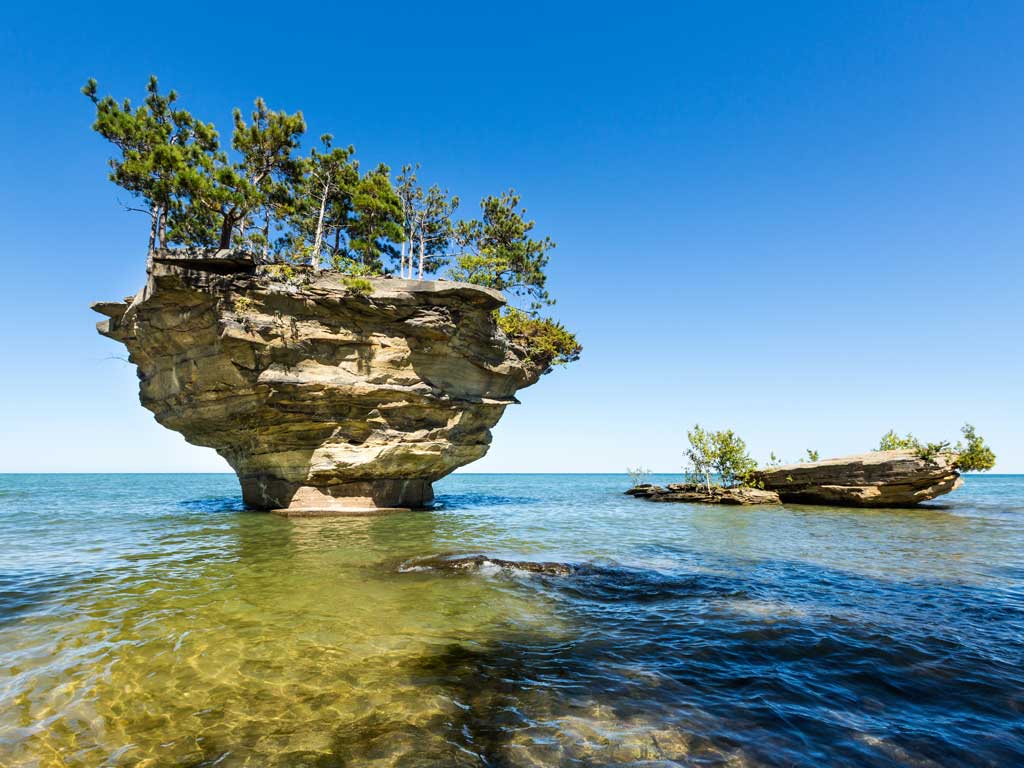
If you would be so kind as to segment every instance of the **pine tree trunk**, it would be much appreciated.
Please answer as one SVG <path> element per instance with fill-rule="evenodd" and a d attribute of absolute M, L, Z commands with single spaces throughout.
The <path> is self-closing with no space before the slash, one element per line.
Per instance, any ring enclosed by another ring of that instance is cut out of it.
<path fill-rule="evenodd" d="M 264 262 L 269 261 L 270 243 L 269 236 L 271 225 L 271 211 L 268 205 L 265 209 L 265 221 L 263 229 L 264 239 L 263 252 Z"/>
<path fill-rule="evenodd" d="M 425 238 L 421 236 L 419 246 L 419 271 L 418 275 L 420 280 L 423 280 L 425 255 Z"/>
<path fill-rule="evenodd" d="M 233 214 L 224 214 L 221 230 L 219 248 L 222 249 L 229 249 L 231 244 L 231 238 L 235 220 Z"/>
<path fill-rule="evenodd" d="M 400 275 L 402 278 L 406 278 L 406 249 L 407 243 L 403 241 L 401 245 Z M 410 253 L 411 256 L 411 250 Z"/>
<path fill-rule="evenodd" d="M 167 247 L 167 236 L 166 232 L 167 222 L 167 209 L 165 205 L 159 209 L 159 215 L 158 242 L 160 250 L 165 250 Z"/>
<path fill-rule="evenodd" d="M 149 237 L 148 252 L 149 257 L 153 255 L 156 249 L 158 225 L 159 207 L 153 202 L 150 209 L 151 217 L 151 225 Z"/>
<path fill-rule="evenodd" d="M 325 184 L 321 200 L 316 230 L 312 257 L 312 266 L 318 269 L 323 237 L 323 225 L 328 194 L 328 188 Z"/>

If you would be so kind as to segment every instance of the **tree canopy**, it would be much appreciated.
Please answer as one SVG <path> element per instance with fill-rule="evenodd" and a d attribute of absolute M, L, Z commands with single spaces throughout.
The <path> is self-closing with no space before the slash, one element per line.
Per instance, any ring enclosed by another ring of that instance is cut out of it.
<path fill-rule="evenodd" d="M 150 216 L 148 254 L 174 247 L 241 248 L 269 263 L 284 262 L 338 270 L 356 279 L 398 271 L 399 277 L 423 279 L 431 274 L 502 290 L 518 306 L 505 309 L 497 319 L 506 336 L 530 350 L 532 359 L 546 368 L 577 359 L 581 349 L 574 336 L 553 320 L 540 317 L 540 310 L 555 303 L 547 289 L 546 269 L 554 241 L 534 234 L 535 222 L 527 219 L 519 194 L 513 189 L 481 199 L 479 218 L 455 219 L 461 200 L 437 184 L 424 188 L 418 179 L 419 165 L 404 165 L 396 180 L 383 162 L 362 171 L 353 146 L 335 146 L 332 134 L 322 134 L 319 145 L 303 155 L 302 141 L 308 128 L 302 111 L 274 110 L 260 97 L 246 117 L 240 109 L 233 109 L 231 141 L 225 145 L 214 124 L 202 121 L 180 106 L 178 92 L 161 93 L 156 76 L 150 78 L 142 104 L 98 95 L 98 83 L 91 78 L 81 90 L 95 106 L 94 130 L 115 146 L 109 178 L 138 202 L 125 206 Z"/>
<path fill-rule="evenodd" d="M 881 451 L 902 449 L 914 451 L 917 456 L 929 460 L 941 455 L 951 458 L 954 467 L 962 471 L 989 471 L 995 466 L 996 456 L 991 449 L 977 433 L 973 425 L 965 423 L 961 429 L 963 439 L 954 444 L 949 441 L 931 442 L 924 443 L 910 433 L 902 437 L 893 430 L 889 430 L 880 440 L 877 450 Z"/>
<path fill-rule="evenodd" d="M 544 271 L 549 259 L 548 252 L 557 245 L 548 237 L 537 240 L 530 237 L 536 223 L 525 219 L 526 209 L 520 209 L 520 196 L 511 189 L 498 196 L 487 196 L 480 203 L 482 218 L 459 222 L 454 231 L 454 238 L 461 250 L 450 272 L 453 279 L 484 285 L 519 296 L 529 298 L 532 311 L 554 303 L 546 289 L 546 275 Z"/>
<path fill-rule="evenodd" d="M 704 484 L 709 495 L 714 484 L 711 477 L 716 476 L 721 485 L 728 488 L 747 483 L 751 475 L 757 468 L 757 462 L 748 454 L 745 442 L 731 430 L 710 431 L 697 424 L 686 433 L 690 445 L 684 454 L 688 461 L 688 471 L 695 482 Z"/>
<path fill-rule="evenodd" d="M 381 163 L 362 171 L 353 146 L 335 146 L 332 134 L 322 134 L 319 145 L 303 155 L 301 144 L 308 126 L 301 111 L 274 110 L 260 97 L 247 114 L 234 108 L 230 141 L 223 140 L 213 124 L 202 121 L 180 106 L 177 91 L 161 94 L 156 76 L 150 78 L 142 104 L 99 95 L 98 84 L 91 78 L 82 90 L 96 107 L 94 129 L 116 147 L 109 177 L 141 204 L 128 207 L 150 214 L 149 252 L 179 246 L 246 249 L 269 261 L 287 261 L 337 269 L 356 275 L 379 275 L 395 269 L 402 277 L 423 279 L 432 274 L 492 287 L 529 303 L 529 313 L 553 303 L 547 292 L 545 270 L 553 241 L 533 235 L 534 222 L 526 219 L 519 194 L 512 190 L 481 200 L 479 218 L 454 220 L 461 200 L 439 185 L 423 187 L 416 176 L 420 165 L 405 165 L 395 181 L 388 166 Z"/>

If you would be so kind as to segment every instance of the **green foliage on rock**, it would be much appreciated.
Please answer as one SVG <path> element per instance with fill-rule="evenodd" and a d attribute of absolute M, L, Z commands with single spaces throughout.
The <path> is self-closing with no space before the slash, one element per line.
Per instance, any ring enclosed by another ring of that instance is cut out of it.
<path fill-rule="evenodd" d="M 459 222 L 455 228 L 454 239 L 461 250 L 449 272 L 451 279 L 487 286 L 529 300 L 531 311 L 554 304 L 547 291 L 545 268 L 549 259 L 548 253 L 556 244 L 548 237 L 534 239 L 531 235 L 536 223 L 525 218 L 526 210 L 520 208 L 520 197 L 513 189 L 498 196 L 487 196 L 480 203 L 482 214 L 481 219 Z"/>
<path fill-rule="evenodd" d="M 297 259 L 317 267 L 324 263 L 333 264 L 336 260 L 346 256 L 349 240 L 349 225 L 354 215 L 353 196 L 360 180 L 358 162 L 352 159 L 356 149 L 352 146 L 342 148 L 333 146 L 333 135 L 324 133 L 320 138 L 322 149 L 312 148 L 308 158 L 304 158 L 298 173 L 293 180 L 292 203 L 287 215 L 290 231 L 280 242 L 281 246 L 290 250 Z"/>
<path fill-rule="evenodd" d="M 985 444 L 983 439 L 976 432 L 975 428 L 971 424 L 966 424 L 960 429 L 967 443 L 958 442 L 954 449 L 957 455 L 953 465 L 958 469 L 964 471 L 984 471 L 991 470 L 995 465 L 996 457 L 993 451 Z"/>
<path fill-rule="evenodd" d="M 751 483 L 752 473 L 757 469 L 757 463 L 747 452 L 745 442 L 731 430 L 713 431 L 705 430 L 699 423 L 686 433 L 690 446 L 684 453 L 689 462 L 689 473 L 696 479 L 703 483 L 709 493 L 714 485 L 720 484 L 726 488 Z M 712 475 L 717 475 L 719 483 L 712 483 Z"/>
<path fill-rule="evenodd" d="M 550 319 L 540 318 L 518 309 L 507 307 L 497 315 L 497 324 L 509 339 L 526 350 L 529 358 L 549 372 L 553 366 L 566 364 L 578 360 L 582 351 L 582 347 L 574 335 L 564 328 L 562 324 Z"/>
<path fill-rule="evenodd" d="M 356 278 L 384 275 L 396 266 L 402 277 L 422 279 L 449 266 L 449 278 L 500 290 L 525 304 L 523 310 L 507 310 L 498 321 L 508 336 L 528 349 L 533 359 L 547 368 L 579 359 L 581 348 L 575 337 L 558 322 L 538 317 L 538 309 L 555 304 L 547 289 L 545 271 L 554 242 L 548 237 L 537 237 L 515 190 L 482 198 L 479 218 L 453 220 L 460 200 L 437 185 L 424 189 L 416 175 L 419 166 L 405 165 L 394 184 L 388 166 L 382 163 L 363 173 L 353 147 L 337 147 L 331 134 L 322 134 L 319 146 L 303 157 L 300 144 L 307 128 L 302 112 L 274 111 L 259 97 L 248 115 L 233 109 L 231 141 L 225 148 L 214 125 L 199 120 L 178 105 L 178 93 L 161 94 L 154 76 L 141 106 L 99 96 L 96 80 L 90 80 L 82 90 L 97 110 L 93 128 L 117 148 L 109 177 L 142 203 L 137 209 L 150 214 L 149 255 L 172 246 L 243 249 L 261 256 L 262 261 L 330 268 Z"/>
<path fill-rule="evenodd" d="M 910 433 L 903 437 L 899 436 L 894 430 L 890 430 L 881 437 L 877 451 L 884 451 L 906 449 L 915 449 L 920 446 L 920 442 Z"/>
<path fill-rule="evenodd" d="M 435 185 L 425 190 L 420 184 L 417 175 L 419 164 L 403 166 L 401 174 L 397 177 L 396 191 L 401 201 L 404 221 L 403 226 L 405 240 L 401 243 L 399 261 L 399 273 L 401 277 L 423 279 L 425 274 L 440 270 L 448 261 L 454 234 L 453 216 L 460 203 L 459 198 Z"/>
<path fill-rule="evenodd" d="M 892 429 L 881 437 L 878 450 L 913 450 L 919 458 L 930 461 L 940 456 L 950 457 L 955 468 L 962 471 L 987 471 L 994 467 L 996 459 L 994 452 L 988 447 L 972 425 L 966 423 L 961 429 L 965 441 L 958 441 L 955 445 L 951 445 L 950 441 L 922 442 L 911 434 L 901 437 Z"/>
<path fill-rule="evenodd" d="M 344 276 L 343 283 L 348 290 L 354 294 L 362 296 L 367 296 L 373 293 L 373 286 L 371 282 L 364 278 L 352 276 Z"/>
<path fill-rule="evenodd" d="M 349 225 L 351 259 L 359 263 L 362 268 L 372 273 L 379 274 L 384 270 L 384 257 L 395 258 L 398 252 L 394 244 L 404 239 L 402 227 L 403 215 L 401 202 L 391 182 L 389 168 L 381 163 L 358 182 L 352 196 L 353 218 Z"/>
<path fill-rule="evenodd" d="M 177 91 L 161 94 L 156 77 L 150 78 L 142 105 L 98 95 L 98 83 L 91 78 L 81 91 L 95 104 L 96 116 L 93 128 L 116 147 L 117 155 L 111 159 L 111 180 L 142 202 L 140 209 L 151 215 L 149 253 L 172 246 L 243 248 L 277 260 L 345 268 L 358 265 L 358 274 L 383 274 L 393 264 L 404 277 L 423 277 L 453 261 L 452 277 L 530 298 L 532 310 L 552 303 L 546 289 L 547 251 L 555 246 L 550 238 L 534 239 L 515 190 L 481 200 L 481 218 L 452 221 L 460 200 L 435 184 L 424 190 L 410 166 L 404 166 L 395 188 L 387 165 L 380 164 L 361 174 L 354 147 L 336 147 L 330 133 L 320 136 L 321 146 L 303 157 L 299 149 L 307 127 L 302 112 L 275 111 L 260 97 L 247 117 L 238 109 L 233 110 L 230 146 L 222 146 L 217 129 L 179 106 Z"/>
<path fill-rule="evenodd" d="M 190 239 L 195 223 L 186 221 L 191 177 L 197 168 L 205 168 L 216 154 L 219 146 L 217 133 L 213 125 L 204 123 L 177 106 L 178 94 L 173 90 L 165 95 L 160 93 L 157 77 L 150 77 L 142 105 L 134 107 L 129 99 L 118 102 L 110 95 L 99 98 L 97 81 L 91 78 L 82 89 L 82 93 L 93 102 L 96 112 L 92 128 L 117 148 L 118 155 L 110 159 L 110 179 L 141 202 L 142 208 L 129 206 L 129 210 L 146 212 L 150 218 L 148 253 L 163 248 L 183 235 Z"/>

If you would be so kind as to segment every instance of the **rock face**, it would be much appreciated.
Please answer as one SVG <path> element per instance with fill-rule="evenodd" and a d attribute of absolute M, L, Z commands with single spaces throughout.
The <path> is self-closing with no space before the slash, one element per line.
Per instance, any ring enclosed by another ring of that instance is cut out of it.
<path fill-rule="evenodd" d="M 625 494 L 658 502 L 705 503 L 732 505 L 780 504 L 779 495 L 773 491 L 747 487 L 722 488 L 712 487 L 710 495 L 704 485 L 686 483 L 684 484 L 669 484 L 665 487 L 649 484 L 643 484 L 627 490 Z"/>
<path fill-rule="evenodd" d="M 123 302 L 98 302 L 92 308 L 109 318 L 97 325 L 100 334 L 124 343 L 139 371 L 141 401 L 162 425 L 179 432 L 191 443 L 214 448 L 236 470 L 247 505 L 294 514 L 359 513 L 422 506 L 432 500 L 432 482 L 486 454 L 494 426 L 519 389 L 537 382 L 544 369 L 499 331 L 491 313 L 505 302 L 499 292 L 468 284 L 376 278 L 366 295 L 339 275 L 258 267 L 244 254 L 224 252 L 174 252 L 152 260 L 145 289 Z"/>
<path fill-rule="evenodd" d="M 896 450 L 871 452 L 847 457 L 761 469 L 756 475 L 766 489 L 776 491 L 784 502 L 870 507 L 907 506 L 931 499 L 959 488 L 963 482 L 953 465 L 953 456 L 941 455 L 931 459 L 919 458 L 913 450 Z"/>

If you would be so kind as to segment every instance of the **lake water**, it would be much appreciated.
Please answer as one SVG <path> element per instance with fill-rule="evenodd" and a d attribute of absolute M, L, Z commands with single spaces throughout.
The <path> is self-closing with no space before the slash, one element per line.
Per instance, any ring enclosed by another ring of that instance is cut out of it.
<path fill-rule="evenodd" d="M 0 475 L 0 766 L 669 766 L 1014 766 L 1024 764 L 1024 476 L 969 477 L 963 490 L 915 510 L 846 510 L 816 507 L 735 508 L 658 504 L 623 497 L 628 479 L 611 475 L 455 475 L 437 484 L 439 510 L 371 518 L 289 519 L 243 511 L 236 481 L 231 475 Z M 549 576 L 491 567 L 456 573 L 416 568 L 416 558 L 453 552 L 582 564 L 573 576 Z"/>

